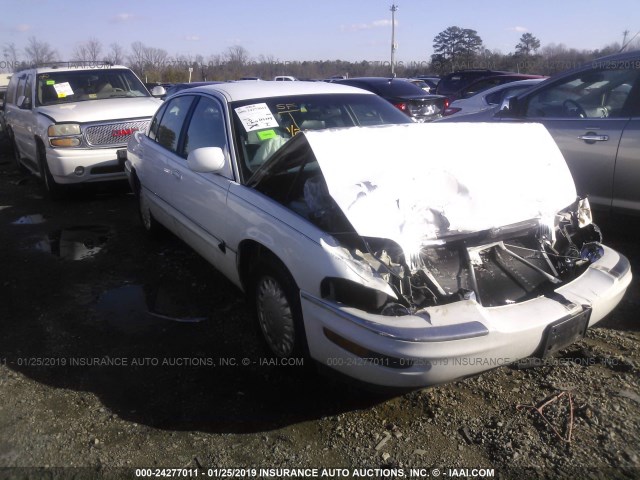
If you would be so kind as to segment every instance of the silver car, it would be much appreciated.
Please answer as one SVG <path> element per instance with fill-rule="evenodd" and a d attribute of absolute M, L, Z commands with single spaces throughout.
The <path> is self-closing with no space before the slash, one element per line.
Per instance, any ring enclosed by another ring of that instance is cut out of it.
<path fill-rule="evenodd" d="M 477 121 L 532 122 L 542 123 L 552 135 L 566 159 L 580 195 L 588 195 L 593 206 L 615 211 L 640 213 L 640 114 L 640 51 L 604 57 L 572 70 L 559 74 L 520 94 L 505 100 L 501 110 L 488 118 L 485 114 L 454 116 L 440 121 Z"/>
<path fill-rule="evenodd" d="M 543 81 L 545 79 L 526 79 L 502 84 L 482 91 L 467 98 L 462 98 L 454 101 L 447 107 L 443 113 L 444 117 L 455 116 L 460 116 L 474 113 L 483 112 L 488 116 L 494 115 L 499 109 L 502 103 L 505 98 L 519 94 Z"/>

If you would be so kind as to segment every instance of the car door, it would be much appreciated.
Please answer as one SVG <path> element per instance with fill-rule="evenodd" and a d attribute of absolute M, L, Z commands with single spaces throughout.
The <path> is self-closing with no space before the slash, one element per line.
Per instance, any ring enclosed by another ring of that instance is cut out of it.
<path fill-rule="evenodd" d="M 230 161 L 229 144 L 223 106 L 217 99 L 204 95 L 198 95 L 182 134 L 177 154 L 167 157 L 167 166 L 171 174 L 166 176 L 171 188 L 171 202 L 177 212 L 178 234 L 197 251 L 206 258 L 223 273 L 230 274 L 235 266 L 234 257 L 227 254 L 226 237 L 227 193 L 234 180 Z M 187 163 L 188 154 L 199 147 L 220 147 L 225 154 L 225 165 L 222 171 L 201 173 L 191 170 Z"/>
<path fill-rule="evenodd" d="M 138 174 L 142 184 L 150 194 L 150 200 L 170 216 L 172 225 L 166 225 L 174 230 L 173 219 L 175 206 L 172 199 L 173 190 L 176 186 L 173 177 L 174 173 L 171 168 L 172 161 L 178 154 L 178 148 L 180 136 L 195 98 L 193 95 L 182 95 L 168 100 L 161 108 L 152 121 L 148 136 L 143 137 L 142 153 L 143 157 L 141 170 Z"/>
<path fill-rule="evenodd" d="M 552 135 L 562 152 L 573 175 L 579 195 L 588 195 L 593 204 L 608 208 L 612 206 L 614 195 L 614 178 L 616 174 L 616 159 L 623 132 L 630 122 L 631 91 L 637 88 L 640 69 L 594 69 L 573 73 L 518 99 L 518 109 L 525 120 L 544 124 Z"/>
<path fill-rule="evenodd" d="M 8 119 L 10 122 L 15 142 L 18 147 L 22 157 L 26 157 L 35 163 L 35 151 L 33 138 L 34 132 L 32 108 L 33 107 L 31 90 L 32 82 L 28 73 L 19 76 L 17 87 L 9 112 Z M 17 106 L 18 100 L 22 97 L 24 97 L 22 109 Z"/>
<path fill-rule="evenodd" d="M 618 151 L 614 179 L 612 207 L 617 210 L 632 210 L 636 212 L 640 212 L 640 116 L 637 111 L 633 118 L 632 118 L 623 131 Z M 640 109 L 640 105 L 636 102 L 636 108 Z"/>

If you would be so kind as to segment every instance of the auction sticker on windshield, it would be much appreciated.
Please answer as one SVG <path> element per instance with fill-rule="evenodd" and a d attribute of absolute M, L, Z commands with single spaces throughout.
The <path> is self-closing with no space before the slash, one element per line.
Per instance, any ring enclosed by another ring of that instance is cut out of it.
<path fill-rule="evenodd" d="M 260 103 L 236 108 L 235 111 L 247 132 L 250 132 L 256 130 L 278 127 L 279 125 L 266 103 Z"/>

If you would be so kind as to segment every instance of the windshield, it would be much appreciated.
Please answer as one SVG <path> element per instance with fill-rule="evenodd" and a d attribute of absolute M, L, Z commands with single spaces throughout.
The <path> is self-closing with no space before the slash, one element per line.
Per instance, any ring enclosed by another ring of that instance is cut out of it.
<path fill-rule="evenodd" d="M 343 127 L 411 123 L 411 119 L 392 105 L 379 97 L 368 94 L 319 94 L 255 99 L 231 103 L 234 121 L 234 134 L 237 143 L 243 177 L 247 179 L 286 142 L 301 131 Z"/>
<path fill-rule="evenodd" d="M 73 102 L 123 97 L 142 97 L 149 96 L 148 91 L 135 75 L 129 69 L 99 69 L 42 73 L 38 75 L 37 84 L 37 99 L 38 105 L 52 105 Z"/>

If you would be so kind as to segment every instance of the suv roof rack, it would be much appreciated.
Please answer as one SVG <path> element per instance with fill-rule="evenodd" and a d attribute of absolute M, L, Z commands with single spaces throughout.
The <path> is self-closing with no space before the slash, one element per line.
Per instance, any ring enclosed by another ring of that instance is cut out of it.
<path fill-rule="evenodd" d="M 71 61 L 64 61 L 46 62 L 38 64 L 33 64 L 28 68 L 70 68 L 87 67 L 110 66 L 114 66 L 115 64 L 109 61 L 97 61 L 73 60 Z"/>

